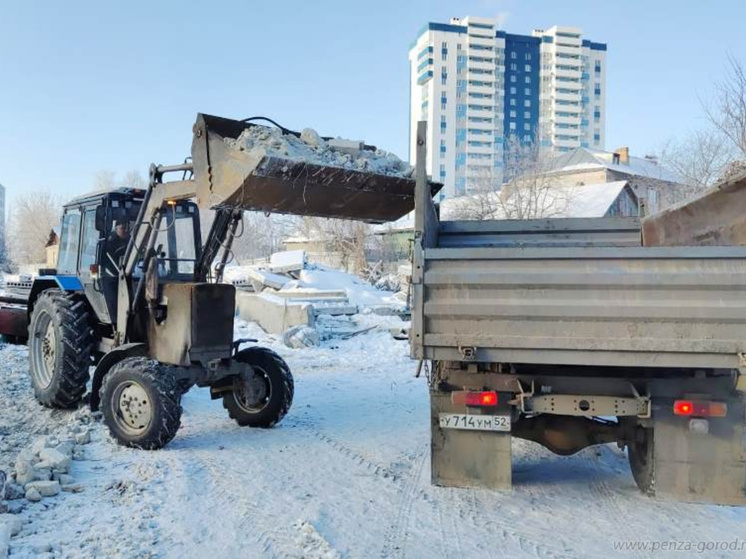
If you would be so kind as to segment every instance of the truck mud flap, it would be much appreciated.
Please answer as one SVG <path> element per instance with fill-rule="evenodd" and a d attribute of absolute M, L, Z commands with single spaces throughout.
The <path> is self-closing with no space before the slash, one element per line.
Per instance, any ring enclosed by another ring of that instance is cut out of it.
<path fill-rule="evenodd" d="M 463 407 L 452 404 L 449 392 L 431 391 L 431 434 L 432 484 L 445 487 L 481 487 L 500 490 L 507 490 L 512 488 L 511 453 L 511 434 L 507 432 L 499 432 L 472 430 L 445 429 L 440 427 L 440 413 L 463 413 Z"/>
<path fill-rule="evenodd" d="M 724 418 L 713 418 L 708 421 L 709 433 L 695 433 L 690 430 L 688 418 L 674 415 L 670 405 L 656 411 L 654 426 L 654 452 L 655 494 L 657 498 L 730 505 L 746 505 L 746 434 L 744 430 L 744 402 L 739 399 L 733 399 L 728 402 L 728 415 Z"/>

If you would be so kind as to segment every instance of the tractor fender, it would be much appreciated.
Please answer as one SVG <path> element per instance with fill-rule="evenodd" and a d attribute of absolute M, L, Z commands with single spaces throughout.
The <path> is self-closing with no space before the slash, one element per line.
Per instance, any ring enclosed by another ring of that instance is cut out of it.
<path fill-rule="evenodd" d="M 105 354 L 98 363 L 93 376 L 91 393 L 89 403 L 91 411 L 98 411 L 100 402 L 100 390 L 105 376 L 114 365 L 126 358 L 142 356 L 147 356 L 147 346 L 143 343 L 129 343 L 117 347 Z"/>
<path fill-rule="evenodd" d="M 63 276 L 56 275 L 52 276 L 39 276 L 34 280 L 28 300 L 28 306 L 27 310 L 29 318 L 31 316 L 36 300 L 41 293 L 49 289 L 59 289 L 65 292 L 83 292 L 83 287 L 79 279 L 75 276 Z"/>

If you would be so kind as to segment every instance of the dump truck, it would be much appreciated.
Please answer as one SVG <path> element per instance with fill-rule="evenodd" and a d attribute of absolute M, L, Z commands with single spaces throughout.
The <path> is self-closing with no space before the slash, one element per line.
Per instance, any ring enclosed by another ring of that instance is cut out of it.
<path fill-rule="evenodd" d="M 293 159 L 267 149 L 236 149 L 235 144 L 244 132 L 260 125 L 253 119 L 242 121 L 200 114 L 193 127 L 191 159 L 176 165 L 151 165 L 148 189 L 121 188 L 77 197 L 64 206 L 57 269 L 44 270 L 35 278 L 26 300 L 6 299 L 0 309 L 0 333 L 19 339 L 27 331 L 31 380 L 38 402 L 52 408 L 78 407 L 87 392 L 91 409 L 100 411 L 113 437 L 123 445 L 157 450 L 173 439 L 180 425 L 182 395 L 193 386 L 208 387 L 213 399 L 221 399 L 230 417 L 243 426 L 269 428 L 281 420 L 291 406 L 294 390 L 293 376 L 284 360 L 275 352 L 259 346 L 240 347 L 257 340 L 234 340 L 235 286 L 220 282 L 245 210 L 365 220 L 378 223 L 399 218 L 413 209 L 414 179 Z M 213 222 L 203 242 L 199 211 L 212 210 Z M 281 133 L 298 135 L 284 128 Z"/>
<path fill-rule="evenodd" d="M 746 505 L 746 444 L 744 396 L 746 381 L 746 246 L 699 246 L 694 242 L 677 246 L 643 246 L 639 218 L 442 221 L 428 192 L 424 169 L 418 167 L 413 252 L 411 354 L 429 370 L 432 480 L 435 485 L 511 488 L 512 437 L 537 442 L 558 455 L 570 455 L 592 445 L 615 443 L 626 450 L 634 481 L 643 492 L 665 499 Z M 417 159 L 425 161 L 426 128 L 422 122 L 417 131 Z"/>

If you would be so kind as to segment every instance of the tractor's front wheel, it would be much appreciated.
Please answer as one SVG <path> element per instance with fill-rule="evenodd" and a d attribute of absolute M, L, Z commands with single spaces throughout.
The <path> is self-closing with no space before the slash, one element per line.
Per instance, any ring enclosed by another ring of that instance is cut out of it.
<path fill-rule="evenodd" d="M 226 393 L 223 399 L 223 405 L 230 415 L 239 425 L 264 428 L 272 427 L 284 417 L 291 406 L 294 393 L 294 381 L 288 366 L 280 356 L 268 348 L 254 347 L 239 352 L 234 359 L 238 361 L 250 365 L 253 370 L 253 374 L 241 377 L 234 377 L 232 390 Z"/>
<path fill-rule="evenodd" d="M 36 398 L 43 405 L 56 408 L 72 408 L 80 402 L 86 390 L 93 346 L 93 340 L 86 303 L 79 295 L 66 293 L 56 290 L 45 290 L 38 298 L 34 306 L 29 325 L 29 359 L 31 378 Z"/>
<path fill-rule="evenodd" d="M 104 378 L 100 392 L 101 408 L 105 422 L 113 437 L 122 445 L 149 450 L 155 450 L 163 447 L 174 438 L 179 428 L 182 409 L 180 403 L 182 393 L 178 386 L 177 379 L 156 361 L 142 357 L 133 357 L 124 359 L 115 365 Z"/>

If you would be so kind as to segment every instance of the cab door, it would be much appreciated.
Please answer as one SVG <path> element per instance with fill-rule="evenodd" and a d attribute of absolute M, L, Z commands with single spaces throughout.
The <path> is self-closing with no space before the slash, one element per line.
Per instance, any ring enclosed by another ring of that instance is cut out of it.
<path fill-rule="evenodd" d="M 82 213 L 82 227 L 78 275 L 87 298 L 99 321 L 107 324 L 111 323 L 110 313 L 108 309 L 99 277 L 98 254 L 103 241 L 102 234 L 97 228 L 96 219 L 97 209 L 100 205 L 83 206 Z"/>

